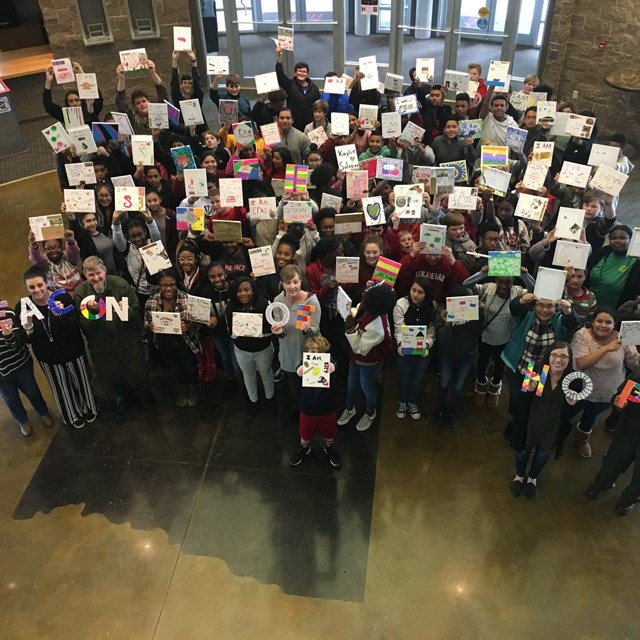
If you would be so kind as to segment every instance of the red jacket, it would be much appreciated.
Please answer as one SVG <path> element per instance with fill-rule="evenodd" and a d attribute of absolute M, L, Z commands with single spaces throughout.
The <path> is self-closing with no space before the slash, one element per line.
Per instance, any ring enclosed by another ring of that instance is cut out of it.
<path fill-rule="evenodd" d="M 391 352 L 393 343 L 387 314 L 375 315 L 365 312 L 360 316 L 356 325 L 345 334 L 350 347 L 349 352 L 350 362 L 364 366 L 371 366 L 383 362 Z"/>
<path fill-rule="evenodd" d="M 426 254 L 418 254 L 413 258 L 409 253 L 401 261 L 401 267 L 395 287 L 398 297 L 407 295 L 416 276 L 426 277 L 432 284 L 433 299 L 437 302 L 444 302 L 444 291 L 452 284 L 461 284 L 469 277 L 469 273 L 460 261 L 456 260 L 452 266 L 447 257 L 441 256 L 436 264 L 428 263 Z"/>

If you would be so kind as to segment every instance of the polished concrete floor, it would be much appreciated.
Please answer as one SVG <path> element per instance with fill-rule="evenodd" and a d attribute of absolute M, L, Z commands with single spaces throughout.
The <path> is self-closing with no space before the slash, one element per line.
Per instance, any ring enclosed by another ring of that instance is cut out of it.
<path fill-rule="evenodd" d="M 512 455 L 501 436 L 506 411 L 473 409 L 468 393 L 460 405 L 461 423 L 455 431 L 439 431 L 430 419 L 397 421 L 394 414 L 394 375 L 388 369 L 379 423 L 364 435 L 348 427 L 337 440 L 346 460 L 341 471 L 330 470 L 317 448 L 301 467 L 291 470 L 285 461 L 297 434 L 294 425 L 262 416 L 248 425 L 239 419 L 240 399 L 226 398 L 214 383 L 208 386 L 203 404 L 196 409 L 174 410 L 165 373 L 155 369 L 152 376 L 159 398 L 157 412 L 132 411 L 120 419 L 100 420 L 81 431 L 47 430 L 36 423 L 33 437 L 23 439 L 3 406 L 0 410 L 0 639 L 83 640 L 109 638 L 120 640 L 297 639 L 341 638 L 358 640 L 435 639 L 540 639 L 620 640 L 640 638 L 637 594 L 640 587 L 640 512 L 621 519 L 613 512 L 619 488 L 595 503 L 582 497 L 610 440 L 600 428 L 594 438 L 594 458 L 584 462 L 569 445 L 560 460 L 551 462 L 541 478 L 538 497 L 513 499 L 507 490 L 513 471 Z M 56 210 L 59 197 L 54 175 L 49 175 L 0 187 L 0 297 L 15 301 L 22 294 L 20 276 L 26 265 L 26 216 Z M 433 398 L 434 380 L 428 376 L 427 399 Z M 286 391 L 279 388 L 281 408 L 286 413 Z"/>

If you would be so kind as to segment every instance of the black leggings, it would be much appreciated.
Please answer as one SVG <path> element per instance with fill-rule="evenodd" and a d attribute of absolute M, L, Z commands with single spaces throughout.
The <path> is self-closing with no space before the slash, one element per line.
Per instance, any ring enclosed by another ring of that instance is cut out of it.
<path fill-rule="evenodd" d="M 492 360 L 494 364 L 492 380 L 494 385 L 499 384 L 503 376 L 505 365 L 501 358 L 501 354 L 507 343 L 500 345 L 490 345 L 479 339 L 479 349 L 477 363 L 477 380 L 483 384 L 487 382 L 486 376 L 488 367 Z"/>

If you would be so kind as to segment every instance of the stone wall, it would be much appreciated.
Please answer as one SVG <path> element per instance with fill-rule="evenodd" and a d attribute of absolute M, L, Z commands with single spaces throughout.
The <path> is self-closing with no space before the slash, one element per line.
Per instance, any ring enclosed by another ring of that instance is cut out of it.
<path fill-rule="evenodd" d="M 104 114 L 113 108 L 116 80 L 115 70 L 119 62 L 118 51 L 137 48 L 145 48 L 150 59 L 154 61 L 158 72 L 168 87 L 170 82 L 173 41 L 173 26 L 190 26 L 189 0 L 153 0 L 160 33 L 160 38 L 137 40 L 132 39 L 124 0 L 104 0 L 105 9 L 109 20 L 113 39 L 111 43 L 85 46 L 82 28 L 75 0 L 38 0 L 53 53 L 56 58 L 68 57 L 82 65 L 85 72 L 96 73 L 99 87 L 105 98 Z M 150 95 L 154 95 L 153 86 L 146 72 L 138 71 L 127 75 L 127 89 L 140 88 L 150 91 Z M 65 87 L 57 88 L 54 83 L 54 100 L 60 100 L 59 91 L 64 92 Z M 186 56 L 180 58 L 186 72 Z"/>
<path fill-rule="evenodd" d="M 603 81 L 606 75 L 617 71 L 634 70 L 640 90 L 640 4 L 635 0 L 556 0 L 550 17 L 551 29 L 546 58 L 541 69 L 542 80 L 555 88 L 557 96 L 575 103 L 579 110 L 590 109 L 596 113 L 600 138 L 620 129 L 637 145 L 640 140 L 640 93 L 632 93 L 625 119 L 620 120 L 626 106 L 627 94 L 612 88 Z M 598 45 L 602 40 L 606 43 L 604 51 L 598 51 Z M 578 99 L 572 97 L 574 91 L 578 91 Z"/>

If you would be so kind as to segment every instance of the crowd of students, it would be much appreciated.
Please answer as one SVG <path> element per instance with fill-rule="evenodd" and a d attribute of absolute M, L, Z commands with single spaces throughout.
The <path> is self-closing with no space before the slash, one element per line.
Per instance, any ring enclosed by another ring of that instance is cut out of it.
<path fill-rule="evenodd" d="M 134 167 L 128 137 L 99 144 L 97 154 L 81 155 L 73 147 L 57 155 L 61 188 L 69 188 L 65 164 L 91 161 L 97 182 L 79 187 L 95 189 L 96 212 L 64 213 L 68 224 L 63 238 L 37 242 L 30 232 L 27 255 L 32 265 L 23 275 L 30 304 L 21 300 L 14 309 L 3 302 L 0 347 L 0 391 L 25 437 L 33 431 L 18 393 L 22 390 L 47 427 L 54 423 L 35 381 L 28 344 L 45 373 L 64 424 L 79 429 L 102 412 L 125 411 L 129 403 L 151 408 L 153 399 L 148 383 L 149 362 L 162 362 L 174 374 L 177 407 L 197 406 L 202 383 L 225 384 L 225 394 L 244 387 L 247 421 L 257 417 L 261 403 L 268 414 L 277 414 L 274 383 L 286 379 L 300 440 L 288 463 L 298 466 L 310 452 L 312 439 L 319 430 L 328 462 L 339 468 L 342 459 L 334 444 L 338 426 L 367 430 L 376 423 L 383 368 L 397 367 L 397 418 L 420 421 L 429 406 L 436 425 L 452 429 L 466 410 L 461 394 L 470 370 L 475 370 L 474 406 L 494 410 L 498 405 L 507 373 L 510 419 L 504 431 L 516 454 L 511 494 L 535 496 L 539 472 L 571 431 L 580 456 L 591 457 L 590 433 L 629 379 L 640 383 L 640 356 L 635 346 L 622 345 L 618 333 L 620 320 L 640 320 L 640 260 L 627 254 L 633 231 L 616 220 L 616 198 L 591 188 L 580 189 L 560 184 L 557 175 L 565 160 L 586 164 L 594 139 L 549 136 L 549 125 L 537 123 L 534 105 L 519 113 L 509 102 L 509 95 L 484 84 L 479 64 L 469 65 L 470 77 L 479 82 L 477 94 L 447 94 L 447 87 L 422 83 L 411 68 L 405 95 L 415 94 L 419 111 L 401 118 L 425 129 L 422 139 L 383 138 L 378 125 L 398 94 L 362 88 L 359 70 L 343 95 L 323 93 L 310 78 L 308 64 L 299 61 L 291 79 L 283 72 L 281 51 L 276 47 L 279 89 L 251 103 L 243 94 L 239 76 L 229 74 L 222 92 L 219 77 L 213 79 L 208 97 L 218 106 L 221 99 L 237 101 L 238 120 L 253 122 L 255 145 L 237 145 L 228 123 L 216 132 L 206 125 L 150 129 L 148 116 L 149 94 L 135 89 L 127 99 L 124 69 L 117 67 L 116 105 L 128 115 L 135 134 L 153 134 L 155 165 Z M 384 206 L 382 220 L 355 233 L 336 233 L 336 213 L 362 213 L 362 200 L 346 196 L 346 172 L 340 169 L 335 148 L 353 143 L 362 162 L 381 156 L 403 159 L 402 182 L 369 178 L 368 197 L 380 196 Z M 413 168 L 461 160 L 467 164 L 470 186 L 479 186 L 475 209 L 455 210 L 427 181 L 419 220 L 404 220 L 396 213 L 394 185 L 412 183 Z M 542 300 L 533 295 L 538 267 L 552 265 L 555 225 L 560 205 L 584 209 L 586 222 L 581 242 L 592 245 L 587 269 L 566 269 L 566 288 L 561 300 Z M 596 499 L 636 457 L 640 412 L 633 396 L 607 418 L 606 429 L 615 433 L 610 452 L 588 495 Z M 514 216 L 520 194 L 529 192 L 521 182 L 536 141 L 554 140 L 553 158 L 540 194 L 549 200 L 540 222 Z M 482 186 L 479 168 L 482 144 L 503 145 L 508 125 L 528 131 L 524 151 L 509 154 L 510 188 L 504 196 Z M 194 52 L 187 52 L 191 73 L 179 76 L 179 54 L 173 54 L 170 93 L 152 61 L 147 66 L 158 100 L 203 99 Z M 233 159 L 255 158 L 260 168 L 258 179 L 243 181 L 243 205 L 231 207 L 221 205 L 220 182 L 233 175 Z M 189 146 L 207 177 L 208 196 L 186 198 L 183 171 L 173 163 L 171 148 Z M 125 175 L 146 190 L 146 209 L 138 214 L 115 211 L 112 178 Z M 303 353 L 331 353 L 328 388 L 302 387 Z M 518 277 L 489 277 L 487 254 L 499 250 L 522 252 L 522 271 Z M 479 297 L 479 319 L 452 322 L 445 307 L 445 297 Z M 287 165 L 306 164 L 311 172 L 307 189 L 297 193 L 280 192 Z M 425 254 L 419 226 L 425 223 L 446 225 L 446 241 L 439 255 Z M 64 104 L 82 107 L 85 123 L 111 121 L 100 100 L 85 101 L 69 90 Z M 593 383 L 593 394 L 581 401 L 563 390 L 563 379 L 573 370 L 586 372 Z M 204 231 L 177 231 L 176 207 L 203 206 Z M 151 275 L 140 249 L 160 240 L 173 266 Z M 272 246 L 276 273 L 254 277 L 249 248 Z M 401 347 L 403 326 L 426 326 L 421 354 L 407 354 Z M 270 220 L 252 220 L 248 199 L 274 196 L 280 201 Z M 241 222 L 242 241 L 216 241 L 212 223 L 218 220 Z M 337 257 L 360 257 L 357 283 L 337 282 Z M 286 223 L 283 214 L 287 201 L 311 200 L 307 223 Z M 181 334 L 160 333 L 154 323 L 154 311 L 180 313 Z M 375 281 L 374 272 L 381 256 L 400 263 L 395 285 Z M 619 514 L 629 513 L 640 496 L 640 475 L 637 471 L 617 506 Z M 189 295 L 211 300 L 209 323 L 196 323 L 189 314 Z M 473 115 L 484 120 L 480 140 L 459 138 L 459 123 Z M 617 132 L 606 143 L 619 149 L 616 169 L 628 174 L 634 167 L 624 154 L 625 136 Z M 240 314 L 259 314 L 262 329 L 250 335 L 233 330 Z M 361 129 L 358 113 L 361 104 L 378 106 L 378 120 L 373 129 Z M 48 69 L 43 97 L 46 111 L 58 120 L 61 112 L 51 97 L 52 71 Z M 348 113 L 349 135 L 332 135 L 330 113 Z M 273 148 L 264 144 L 259 126 L 276 122 L 281 142 Z M 554 93 L 532 75 L 524 80 L 523 93 Z M 428 369 L 432 370 L 437 388 L 428 403 L 424 399 Z M 352 300 L 351 314 L 339 314 L 339 288 Z M 338 412 L 336 390 L 346 381 L 346 405 Z M 326 140 L 318 147 L 306 135 L 322 127 Z M 93 361 L 97 404 L 85 344 Z M 571 103 L 561 103 L 557 111 L 576 111 Z M 118 307 L 104 313 L 110 297 Z M 123 299 L 129 308 L 121 319 Z"/>

